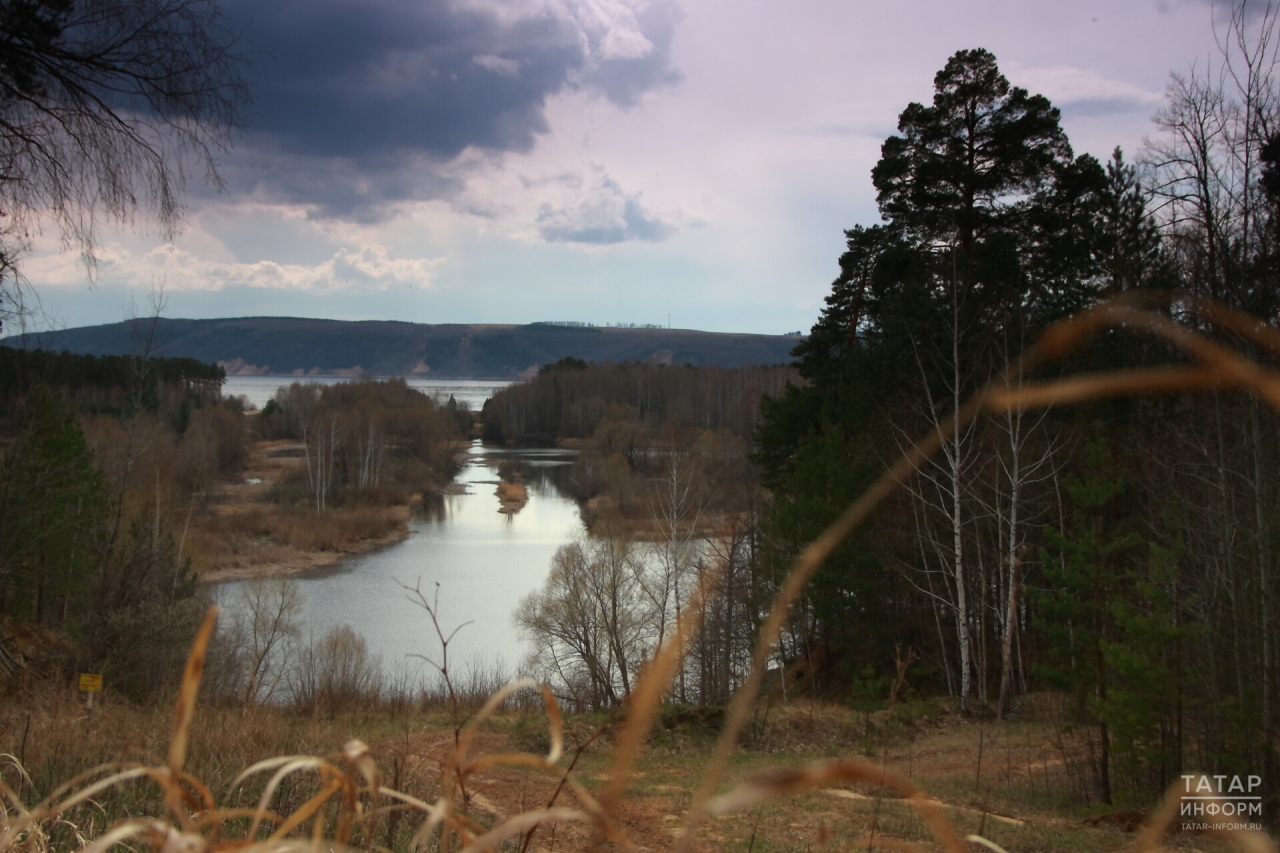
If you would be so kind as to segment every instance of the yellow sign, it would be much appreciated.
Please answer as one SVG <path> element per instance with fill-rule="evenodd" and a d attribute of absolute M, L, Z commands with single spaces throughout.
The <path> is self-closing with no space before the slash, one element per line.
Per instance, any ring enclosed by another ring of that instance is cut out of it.
<path fill-rule="evenodd" d="M 94 674 L 82 673 L 79 676 L 79 690 L 82 692 L 100 692 L 102 688 L 102 676 Z"/>

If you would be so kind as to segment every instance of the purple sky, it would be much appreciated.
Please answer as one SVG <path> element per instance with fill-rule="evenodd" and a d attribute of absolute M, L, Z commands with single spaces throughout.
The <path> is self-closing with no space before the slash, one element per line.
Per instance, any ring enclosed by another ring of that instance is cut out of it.
<path fill-rule="evenodd" d="M 432 322 L 529 322 L 543 320 L 657 323 L 708 330 L 778 333 L 810 328 L 835 275 L 845 227 L 878 221 L 869 173 L 906 104 L 931 99 L 933 75 L 957 49 L 986 47 L 1013 84 L 1046 95 L 1060 110 L 1072 146 L 1105 160 L 1118 144 L 1132 161 L 1140 154 L 1171 73 L 1205 68 L 1214 58 L 1214 8 L 1201 0 L 1023 0 L 877 3 L 831 0 L 231 0 L 223 5 L 255 55 L 255 124 L 221 163 L 227 194 L 192 185 L 184 232 L 170 244 L 143 228 L 104 229 L 96 284 L 50 226 L 38 236 L 24 268 L 52 322 L 66 327 L 119 321 L 162 285 L 170 317 L 277 315 Z"/>

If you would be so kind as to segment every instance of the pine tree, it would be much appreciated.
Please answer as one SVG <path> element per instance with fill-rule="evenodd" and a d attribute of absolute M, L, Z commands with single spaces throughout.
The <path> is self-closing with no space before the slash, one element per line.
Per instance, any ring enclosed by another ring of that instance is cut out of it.
<path fill-rule="evenodd" d="M 1117 641 L 1118 631 L 1112 603 L 1120 597 L 1129 575 L 1126 565 L 1142 542 L 1127 520 L 1123 498 L 1126 485 L 1101 424 L 1096 424 L 1094 435 L 1087 444 L 1081 474 L 1067 477 L 1065 484 L 1070 510 L 1069 519 L 1063 531 L 1048 530 L 1049 545 L 1043 555 L 1043 585 L 1034 598 L 1038 625 L 1052 660 L 1037 667 L 1037 674 L 1048 684 L 1073 695 L 1080 718 L 1097 727 L 1099 748 L 1095 771 L 1101 801 L 1110 804 L 1113 798 L 1111 775 L 1111 735 L 1108 714 L 1115 677 L 1106 652 Z"/>
<path fill-rule="evenodd" d="M 0 485 L 0 611 L 22 621 L 65 625 L 72 598 L 82 591 L 101 542 L 101 525 L 106 503 L 105 487 L 78 421 L 70 406 L 47 387 L 37 386 L 24 403 L 21 433 L 5 456 Z"/>
<path fill-rule="evenodd" d="M 1174 781 L 1183 768 L 1184 716 L 1187 710 L 1186 669 L 1183 659 L 1183 648 L 1200 633 L 1197 625 L 1187 624 L 1180 608 L 1181 587 L 1179 573 L 1181 548 L 1164 548 L 1152 543 L 1148 560 L 1134 561 L 1124 582 L 1126 594 L 1116 597 L 1110 605 L 1116 636 L 1102 643 L 1104 660 L 1114 680 L 1105 702 L 1098 705 L 1099 715 L 1108 725 L 1116 758 L 1122 760 L 1135 788 L 1144 802 L 1156 797 Z"/>

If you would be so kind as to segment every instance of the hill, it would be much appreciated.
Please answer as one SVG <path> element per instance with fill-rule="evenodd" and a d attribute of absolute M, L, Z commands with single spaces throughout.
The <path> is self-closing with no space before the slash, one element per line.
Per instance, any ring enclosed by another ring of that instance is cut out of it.
<path fill-rule="evenodd" d="M 161 319 L 155 323 L 151 354 L 222 363 L 229 374 L 320 375 L 430 375 L 445 378 L 513 378 L 533 367 L 572 357 L 591 362 L 652 361 L 677 364 L 733 366 L 790 363 L 790 350 L 800 341 L 796 336 L 720 333 L 678 329 L 577 327 L 535 323 L 527 325 L 423 324 L 393 321 L 346 321 L 274 317 L 251 317 L 207 320 Z M 142 348 L 137 323 L 123 322 L 11 337 L 0 340 L 3 345 L 101 355 L 138 354 Z"/>

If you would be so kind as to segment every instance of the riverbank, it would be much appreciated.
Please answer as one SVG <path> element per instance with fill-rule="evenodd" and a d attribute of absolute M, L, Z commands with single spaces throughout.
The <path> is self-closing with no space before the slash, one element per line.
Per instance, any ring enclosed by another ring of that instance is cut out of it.
<path fill-rule="evenodd" d="M 319 516 L 312 509 L 278 504 L 271 499 L 305 465 L 303 445 L 296 441 L 278 440 L 255 442 L 243 473 L 234 480 L 224 481 L 204 497 L 206 508 L 192 507 L 192 516 L 179 546 L 182 553 L 190 558 L 200 583 L 213 583 L 307 573 L 330 567 L 350 557 L 370 553 L 403 541 L 410 533 L 409 522 L 424 497 L 414 493 L 407 503 L 392 505 L 360 505 L 329 508 Z M 454 484 L 450 483 L 438 491 L 445 494 Z"/>
<path fill-rule="evenodd" d="M 304 550 L 288 548 L 289 554 L 281 554 L 278 546 L 266 548 L 257 552 L 261 559 L 253 559 L 253 553 L 235 555 L 234 561 L 197 573 L 199 581 L 207 584 L 304 574 L 333 567 L 349 558 L 375 552 L 404 541 L 410 532 L 406 524 L 411 514 L 404 508 L 404 523 L 391 533 L 382 536 L 362 538 L 338 550 Z"/>

